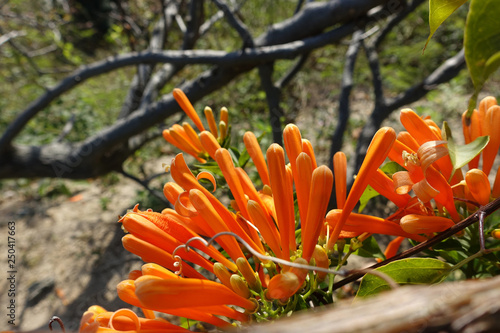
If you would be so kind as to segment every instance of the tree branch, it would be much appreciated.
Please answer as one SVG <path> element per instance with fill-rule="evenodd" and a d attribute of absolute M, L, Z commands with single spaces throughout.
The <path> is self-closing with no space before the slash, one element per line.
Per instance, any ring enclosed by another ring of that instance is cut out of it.
<path fill-rule="evenodd" d="M 415 255 L 452 236 L 471 225 L 479 221 L 479 214 L 483 213 L 485 216 L 489 216 L 500 208 L 500 197 L 484 206 L 480 207 L 476 212 L 465 219 L 428 240 L 417 245 L 393 257 L 376 264 L 369 267 L 369 269 L 374 269 L 385 265 L 391 262 L 409 257 Z M 354 274 L 334 284 L 332 288 L 336 289 L 348 283 L 355 281 L 363 276 L 365 274 Z"/>

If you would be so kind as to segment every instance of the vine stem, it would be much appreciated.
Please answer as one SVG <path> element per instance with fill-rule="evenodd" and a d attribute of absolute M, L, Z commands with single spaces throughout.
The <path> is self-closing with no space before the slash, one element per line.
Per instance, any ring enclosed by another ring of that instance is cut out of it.
<path fill-rule="evenodd" d="M 480 220 L 481 217 L 485 217 L 490 215 L 497 210 L 500 209 L 500 198 L 498 198 L 493 201 L 481 207 L 473 214 L 446 230 L 427 240 L 395 256 L 370 266 L 369 269 L 374 269 L 385 265 L 391 262 L 409 257 L 419 253 L 444 240 Z M 332 287 L 333 290 L 337 289 L 349 283 L 357 280 L 362 277 L 365 273 L 355 273 L 338 282 L 334 283 Z"/>

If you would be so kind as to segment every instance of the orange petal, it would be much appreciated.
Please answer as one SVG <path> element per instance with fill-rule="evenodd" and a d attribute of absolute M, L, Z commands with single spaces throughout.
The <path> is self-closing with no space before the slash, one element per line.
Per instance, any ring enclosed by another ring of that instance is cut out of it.
<path fill-rule="evenodd" d="M 491 190 L 490 184 L 487 175 L 482 171 L 478 169 L 472 169 L 467 172 L 465 176 L 465 181 L 470 192 L 474 198 L 476 202 L 477 202 L 481 205 L 485 205 L 489 203 Z"/>
<path fill-rule="evenodd" d="M 212 133 L 211 133 L 207 131 L 202 131 L 199 135 L 200 140 L 203 147 L 205 151 L 209 154 L 211 158 L 215 160 L 215 152 L 221 147 L 217 140 Z"/>
<path fill-rule="evenodd" d="M 461 220 L 461 216 L 457 212 L 453 196 L 453 191 L 450 185 L 444 175 L 431 166 L 426 171 L 425 175 L 426 179 L 430 186 L 439 192 L 434 198 L 435 201 L 440 203 L 445 206 L 453 220 L 457 222 Z"/>
<path fill-rule="evenodd" d="M 414 151 L 417 151 L 420 146 L 418 143 L 409 132 L 405 131 L 400 131 L 397 136 L 397 140 L 399 141 L 410 148 Z"/>
<path fill-rule="evenodd" d="M 314 151 L 312 145 L 310 141 L 306 139 L 302 139 L 302 151 L 309 155 L 309 156 L 311 159 L 312 165 L 314 170 L 317 166 L 317 164 Z"/>
<path fill-rule="evenodd" d="M 330 169 L 325 166 L 320 166 L 314 170 L 312 177 L 310 192 L 310 196 L 314 200 L 309 200 L 309 204 L 307 210 L 307 219 L 302 226 L 302 236 L 303 252 L 302 257 L 309 263 L 322 228 L 333 185 L 333 175 Z"/>
<path fill-rule="evenodd" d="M 177 102 L 183 110 L 194 123 L 200 132 L 205 130 L 200 118 L 194 109 L 191 103 L 187 97 L 181 89 L 177 88 L 173 90 L 173 95 Z"/>
<path fill-rule="evenodd" d="M 308 270 L 291 267 L 289 271 L 276 275 L 270 280 L 267 291 L 266 296 L 272 299 L 285 300 L 295 294 L 300 288 L 303 284 L 307 275 Z M 308 265 L 307 261 L 302 258 L 298 258 L 293 262 Z"/>
<path fill-rule="evenodd" d="M 212 109 L 211 108 L 207 106 L 204 110 L 205 117 L 207 120 L 210 130 L 210 131 L 216 138 L 218 137 L 218 133 L 217 124 L 215 121 Z"/>
<path fill-rule="evenodd" d="M 284 152 L 282 147 L 277 144 L 272 144 L 267 151 L 267 157 L 270 179 L 271 186 L 273 194 L 273 199 L 277 217 L 277 222 L 281 237 L 281 244 L 283 255 L 286 259 L 289 259 L 289 251 L 296 251 L 295 238 L 295 224 L 294 211 L 293 194 L 288 182 L 285 166 Z"/>
<path fill-rule="evenodd" d="M 256 137 L 255 137 L 254 133 L 250 132 L 246 132 L 243 137 L 244 144 L 250 156 L 256 167 L 260 177 L 264 185 L 270 185 L 268 171 L 264 158 L 262 151 Z"/>
<path fill-rule="evenodd" d="M 388 259 L 394 257 L 399 249 L 402 243 L 406 238 L 401 236 L 400 236 L 389 242 L 389 244 L 387 246 L 385 251 L 384 254 L 387 260 Z"/>
<path fill-rule="evenodd" d="M 189 148 L 190 150 L 195 152 L 196 154 L 200 154 L 202 151 L 201 147 L 196 147 L 195 143 L 193 143 L 186 132 L 183 127 L 177 124 L 175 124 L 170 128 L 170 133 L 175 140 L 180 143 L 184 146 Z"/>
<path fill-rule="evenodd" d="M 238 295 L 223 285 L 209 280 L 196 279 L 192 278 L 188 279 L 163 279 L 153 276 L 144 276 L 134 281 L 136 289 L 135 292 L 142 305 L 147 308 L 168 309 L 211 306 L 218 306 L 227 304 L 234 305 L 250 310 L 255 310 L 256 304 L 252 301 L 244 298 Z"/>
<path fill-rule="evenodd" d="M 400 221 L 401 228 L 407 232 L 413 234 L 423 234 L 443 231 L 454 225 L 454 222 L 450 219 L 444 217 L 432 216 L 425 216 L 413 214 L 410 214 L 403 217 Z"/>
<path fill-rule="evenodd" d="M 401 194 L 398 194 L 395 186 L 395 182 L 390 178 L 381 170 L 377 168 L 377 172 L 373 174 L 369 184 L 373 187 L 373 189 L 396 204 L 400 208 L 406 207 L 411 197 L 407 193 L 409 190 Z M 408 188 L 404 187 L 405 191 Z M 398 183 L 399 187 L 402 185 Z"/>
<path fill-rule="evenodd" d="M 200 179 L 205 179 L 210 181 L 213 187 L 212 193 L 213 192 L 215 192 L 216 188 L 216 182 L 215 178 L 212 173 L 211 173 L 207 171 L 201 171 L 196 177 L 196 178 L 199 182 Z"/>
<path fill-rule="evenodd" d="M 346 176 L 347 178 L 347 162 L 345 154 L 342 152 L 338 152 L 334 154 L 333 163 L 335 179 L 336 200 L 338 209 L 343 209 L 345 204 L 347 189 Z"/>
<path fill-rule="evenodd" d="M 168 201 L 173 205 L 175 204 L 179 195 L 184 191 L 181 186 L 174 182 L 168 182 L 164 185 L 163 190 L 163 192 Z"/>
<path fill-rule="evenodd" d="M 486 175 L 490 175 L 489 174 L 494 163 L 494 161 L 500 147 L 500 106 L 494 105 L 487 110 L 485 117 L 486 120 L 485 125 L 485 131 L 484 135 L 489 135 L 490 139 L 487 145 L 482 152 L 483 156 L 483 165 L 482 169 Z"/>
<path fill-rule="evenodd" d="M 357 175 L 342 211 L 342 215 L 339 223 L 335 225 L 334 229 L 328 243 L 328 248 L 332 249 L 338 238 L 341 230 L 347 219 L 350 213 L 354 208 L 373 175 L 386 158 L 391 150 L 393 144 L 396 139 L 396 134 L 393 128 L 387 127 L 383 127 L 377 131 L 368 148 L 366 156 Z"/>

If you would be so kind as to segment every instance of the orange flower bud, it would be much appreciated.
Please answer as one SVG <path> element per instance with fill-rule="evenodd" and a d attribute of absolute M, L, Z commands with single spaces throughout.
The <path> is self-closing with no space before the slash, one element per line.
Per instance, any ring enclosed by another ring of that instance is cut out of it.
<path fill-rule="evenodd" d="M 490 184 L 488 178 L 485 173 L 481 170 L 477 169 L 472 169 L 467 172 L 465 176 L 465 181 L 470 192 L 476 201 L 481 205 L 485 205 L 489 202 L 491 190 Z"/>
<path fill-rule="evenodd" d="M 425 216 L 413 214 L 409 214 L 400 219 L 400 224 L 402 229 L 407 232 L 411 234 L 417 234 L 439 232 L 443 231 L 454 225 L 454 222 L 450 219 L 444 217 L 432 216 Z"/>

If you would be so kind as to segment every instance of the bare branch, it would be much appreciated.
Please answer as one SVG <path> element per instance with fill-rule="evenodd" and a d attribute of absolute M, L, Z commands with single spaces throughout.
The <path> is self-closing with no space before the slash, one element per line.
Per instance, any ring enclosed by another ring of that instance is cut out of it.
<path fill-rule="evenodd" d="M 338 120 L 336 128 L 332 136 L 331 141 L 329 164 L 331 169 L 333 170 L 333 157 L 335 153 L 341 150 L 343 142 L 343 136 L 346 130 L 350 112 L 350 103 L 349 99 L 353 86 L 353 74 L 358 53 L 361 46 L 361 36 L 363 31 L 359 30 L 354 33 L 345 57 L 344 71 L 343 72 L 341 86 L 341 92 L 339 97 Z"/>
<path fill-rule="evenodd" d="M 272 130 L 273 142 L 283 145 L 282 136 L 282 128 L 280 119 L 283 115 L 282 109 L 280 107 L 281 94 L 281 90 L 277 87 L 276 87 L 272 81 L 272 76 L 274 69 L 274 63 L 269 63 L 259 67 L 259 74 L 261 82 L 261 85 L 266 94 L 266 99 L 268 104 L 269 110 L 269 120 Z"/>
<path fill-rule="evenodd" d="M 304 53 L 306 54 L 301 55 L 294 65 L 289 69 L 285 75 L 276 82 L 276 86 L 280 89 L 284 88 L 284 87 L 290 83 L 290 82 L 301 69 L 308 59 L 309 53 Z"/>
<path fill-rule="evenodd" d="M 254 43 L 253 38 L 251 34 L 246 26 L 239 18 L 235 16 L 227 5 L 223 0 L 212 0 L 220 10 L 222 10 L 225 16 L 229 23 L 239 34 L 243 41 L 243 49 L 250 47 L 250 48 L 254 47 Z"/>

